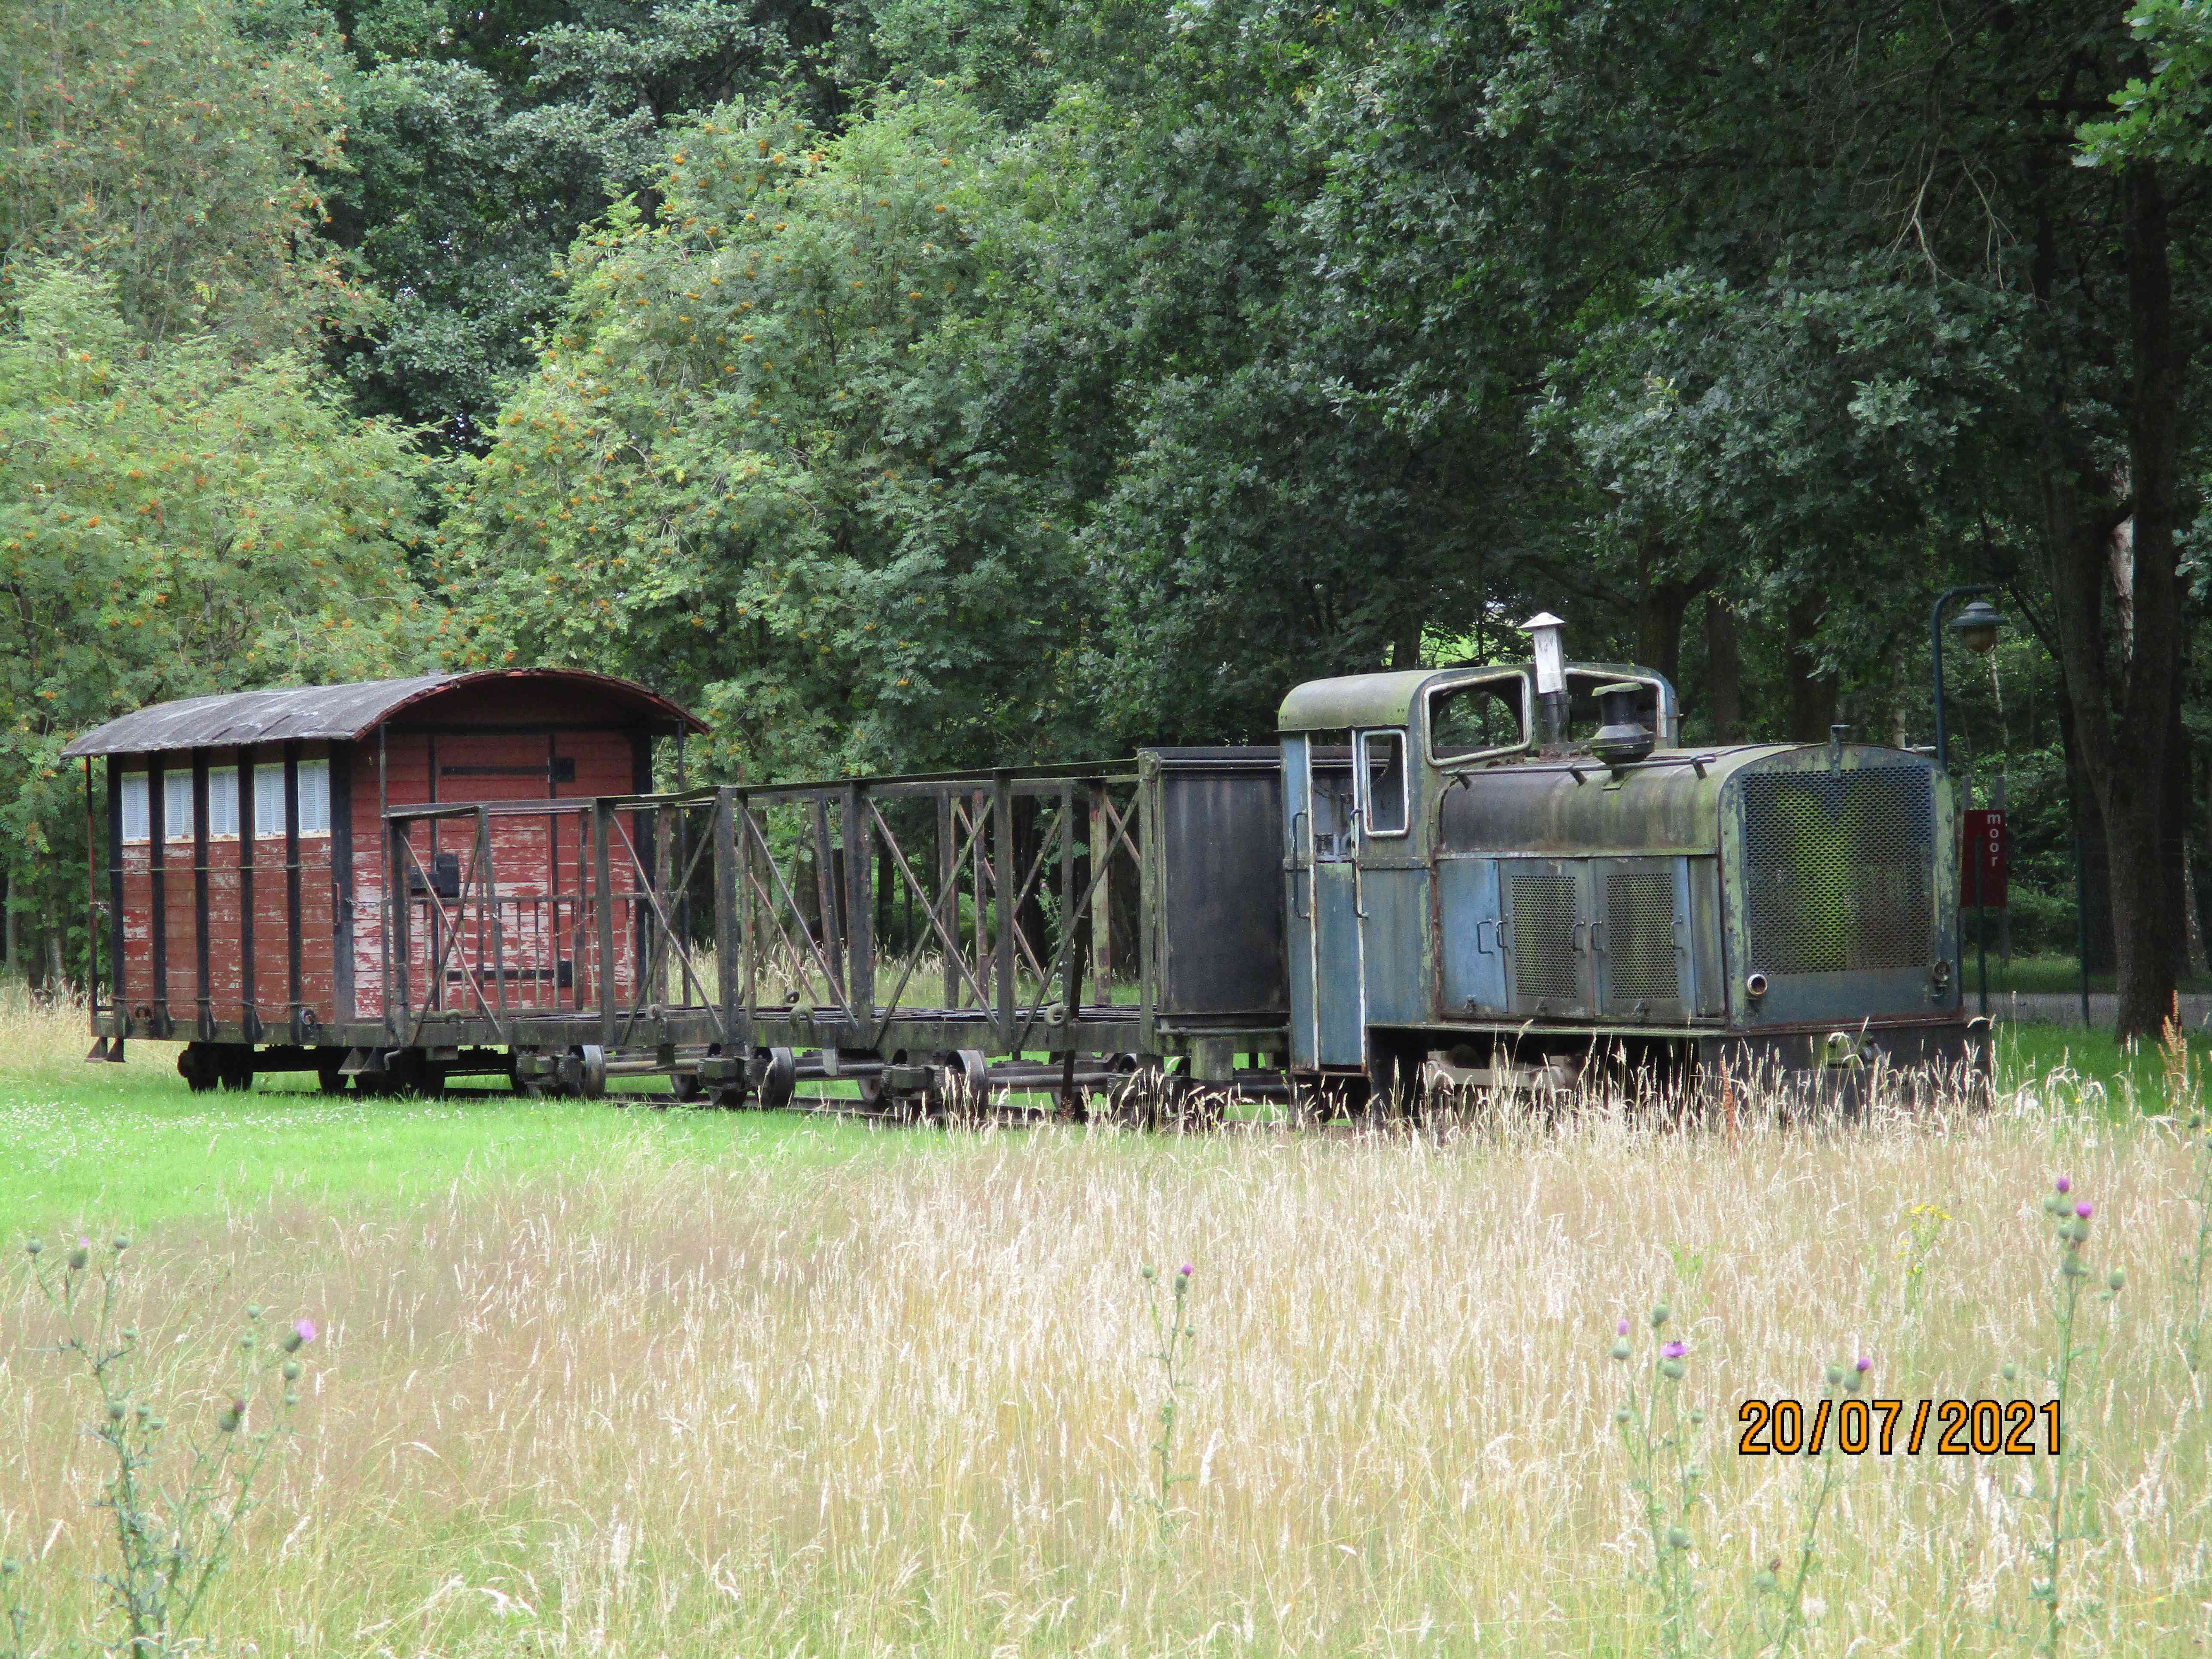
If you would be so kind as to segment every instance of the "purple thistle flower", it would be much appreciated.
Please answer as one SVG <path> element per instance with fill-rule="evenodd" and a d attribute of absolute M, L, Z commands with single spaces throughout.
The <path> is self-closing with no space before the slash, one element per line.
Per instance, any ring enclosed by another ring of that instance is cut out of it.
<path fill-rule="evenodd" d="M 1863 1374 L 1870 1370 L 1873 1364 L 1871 1358 L 1867 1356 L 1862 1356 L 1855 1363 L 1856 1370 Z"/>
<path fill-rule="evenodd" d="M 2094 1212 L 2094 1205 L 2084 1200 L 2075 1206 L 2075 1212 L 2077 1217 L 2083 1219 L 2090 1218 Z"/>
<path fill-rule="evenodd" d="M 1680 1358 L 1684 1357 L 1687 1352 L 1686 1345 L 1680 1341 L 1671 1341 L 1663 1346 L 1662 1352 L 1663 1357 L 1668 1358 Z"/>
<path fill-rule="evenodd" d="M 2054 1183 L 2057 1193 L 2063 1194 L 2070 1190 L 2071 1184 L 2070 1178 L 2064 1176 L 2058 1176 Z"/>
<path fill-rule="evenodd" d="M 1625 1318 L 1617 1321 L 1616 1330 L 1617 1336 L 1626 1336 L 1630 1328 L 1630 1322 Z"/>
<path fill-rule="evenodd" d="M 1192 1265 L 1185 1262 L 1179 1269 L 1180 1275 L 1186 1279 L 1190 1277 L 1194 1270 Z"/>
<path fill-rule="evenodd" d="M 295 1322 L 294 1329 L 302 1344 L 310 1343 L 316 1340 L 319 1334 L 317 1328 L 311 1320 L 302 1318 Z"/>

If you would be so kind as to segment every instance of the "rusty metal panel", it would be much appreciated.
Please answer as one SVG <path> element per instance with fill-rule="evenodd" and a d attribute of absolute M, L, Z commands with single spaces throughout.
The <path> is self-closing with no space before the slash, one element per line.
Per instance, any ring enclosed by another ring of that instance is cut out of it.
<path fill-rule="evenodd" d="M 1152 928 L 1156 1018 L 1288 1018 L 1282 860 L 1284 839 L 1280 750 L 1267 748 L 1146 750 L 1139 756 L 1146 797 L 1145 908 Z"/>
<path fill-rule="evenodd" d="M 1732 775 L 1722 804 L 1729 1007 L 1738 1024 L 1833 1021 L 1956 1009 L 1961 988 L 1942 971 L 1956 958 L 1957 805 L 1954 788 L 1926 759 L 1873 746 L 1844 745 L 1837 750 L 1808 747 L 1771 753 Z M 1752 995 L 1754 974 L 1766 988 Z"/>

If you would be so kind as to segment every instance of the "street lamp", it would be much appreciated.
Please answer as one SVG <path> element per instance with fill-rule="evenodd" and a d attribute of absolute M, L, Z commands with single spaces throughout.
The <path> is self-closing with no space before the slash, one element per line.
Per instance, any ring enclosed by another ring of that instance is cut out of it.
<path fill-rule="evenodd" d="M 1931 612 L 1931 660 L 1933 678 L 1936 761 L 1941 774 L 1948 778 L 1948 732 L 1944 703 L 1942 638 L 1944 610 L 1954 599 L 1974 596 L 1949 625 L 1964 647 L 1981 656 L 1993 649 L 2006 618 L 1982 596 L 1996 590 L 1992 585 L 1970 585 L 1949 588 L 1939 596 Z M 1983 849 L 1978 843 L 1972 851 L 1978 919 L 1979 1013 L 1985 1018 L 1988 1012 L 1987 975 L 1987 917 L 1981 877 Z M 1963 980 L 1962 941 L 1954 972 Z"/>

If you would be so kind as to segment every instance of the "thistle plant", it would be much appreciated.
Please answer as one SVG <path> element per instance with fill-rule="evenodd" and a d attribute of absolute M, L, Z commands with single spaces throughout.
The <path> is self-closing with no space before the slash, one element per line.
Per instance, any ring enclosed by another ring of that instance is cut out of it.
<path fill-rule="evenodd" d="M 1697 1630 L 1691 1522 L 1700 1499 L 1705 1471 L 1696 1460 L 1698 1431 L 1705 1422 L 1703 1410 L 1684 1404 L 1681 1386 L 1686 1370 L 1687 1345 L 1667 1334 L 1673 1310 L 1664 1303 L 1652 1307 L 1647 1317 L 1650 1346 L 1643 1364 L 1634 1366 L 1630 1321 L 1620 1319 L 1609 1354 L 1626 1368 L 1626 1396 L 1613 1417 L 1631 1468 L 1630 1487 L 1638 1497 L 1651 1549 L 1650 1583 L 1659 1608 L 1661 1650 L 1669 1659 L 1680 1659 L 1702 1644 Z"/>
<path fill-rule="evenodd" d="M 210 1589 L 234 1553 L 240 1528 L 256 1506 L 254 1490 L 278 1441 L 288 1436 L 303 1369 L 298 1354 L 318 1334 L 305 1318 L 274 1336 L 266 1334 L 262 1308 L 251 1304 L 235 1346 L 235 1370 L 210 1422 L 173 1425 L 144 1385 L 144 1344 L 138 1328 L 118 1322 L 129 1238 L 118 1235 L 104 1249 L 82 1237 L 57 1264 L 37 1239 L 25 1246 L 31 1280 L 62 1321 L 62 1335 L 46 1352 L 64 1359 L 95 1410 L 88 1436 L 103 1449 L 110 1468 L 98 1504 L 112 1516 L 112 1565 L 94 1576 L 119 1632 L 102 1645 L 124 1659 L 167 1659 L 198 1646 L 190 1633 Z M 23 1564 L 11 1558 L 0 1565 L 0 1587 L 12 1649 L 5 1659 L 28 1659 L 30 1615 L 22 1598 Z"/>
<path fill-rule="evenodd" d="M 1169 1277 L 1169 1291 L 1164 1298 L 1158 1272 L 1148 1263 L 1139 1270 L 1147 1289 L 1148 1308 L 1156 1345 L 1149 1357 L 1160 1367 L 1164 1392 L 1158 1413 L 1159 1433 L 1152 1443 L 1155 1486 L 1144 1501 L 1153 1511 L 1158 1534 L 1164 1541 L 1181 1522 L 1182 1514 L 1171 1503 L 1173 1487 L 1195 1478 L 1175 1470 L 1175 1444 L 1179 1416 L 1179 1396 L 1183 1389 L 1197 1332 L 1188 1318 L 1188 1299 L 1193 1268 L 1188 1262 Z"/>
<path fill-rule="evenodd" d="M 2192 1200 L 2198 1221 L 2192 1250 L 2182 1270 L 2182 1291 L 2188 1304 L 2180 1323 L 2185 1361 L 2192 1374 L 2202 1369 L 2205 1280 L 2208 1261 L 2212 1261 L 2212 1128 L 2201 1115 L 2193 1115 L 2186 1121 L 2192 1161 Z"/>
<path fill-rule="evenodd" d="M 2071 1179 L 2061 1175 L 2042 1202 L 2042 1209 L 2051 1220 L 2060 1257 L 2052 1299 L 2057 1350 L 2045 1373 L 2052 1390 L 2055 1423 L 2062 1425 L 2077 1370 L 2088 1358 L 2088 1347 L 2076 1335 L 2081 1295 L 2092 1273 L 2081 1249 L 2089 1237 L 2094 1205 L 2073 1195 Z M 2045 1507 L 2045 1538 L 2033 1551 L 2042 1570 L 2030 1593 L 2044 1609 L 2038 1650 L 2049 1659 L 2056 1659 L 2066 1629 L 2060 1589 L 2066 1545 L 2095 1535 L 2094 1523 L 2081 1493 L 2075 1493 L 2073 1515 L 2068 1514 L 2069 1476 L 2078 1456 L 2071 1436 L 2053 1430 L 2051 1443 L 2038 1467 L 2036 1498 Z M 2100 1300 L 2112 1303 L 2124 1287 L 2124 1273 L 2116 1267 L 2106 1276 Z M 2018 1368 L 2008 1361 L 2002 1372 L 2008 1382 L 2016 1379 Z"/>
<path fill-rule="evenodd" d="M 2206 1268 L 2212 1261 L 2212 1131 L 2201 1108 L 2199 1077 L 2178 1016 L 2170 1016 L 2163 1025 L 2160 1047 L 2169 1112 L 2185 1125 L 2191 1155 L 2192 1196 L 2198 1223 L 2192 1251 L 2181 1266 L 2179 1289 L 2186 1304 L 2178 1322 L 2185 1363 L 2192 1374 L 2201 1369 Z"/>
<path fill-rule="evenodd" d="M 1923 1202 L 1908 1206 L 1896 1249 L 1903 1266 L 1905 1316 L 1916 1321 L 1921 1310 L 1927 1267 L 1936 1249 L 1944 1227 L 1954 1218 L 1936 1204 Z"/>
<path fill-rule="evenodd" d="M 1844 1401 L 1856 1398 L 1867 1383 L 1872 1358 L 1862 1355 L 1852 1365 L 1828 1364 L 1821 1405 L 1815 1408 L 1823 1428 L 1814 1470 L 1808 1474 L 1804 1496 L 1804 1522 L 1787 1583 L 1781 1577 L 1787 1563 L 1781 1559 L 1754 1575 L 1753 1586 L 1763 1598 L 1774 1597 L 1772 1610 L 1763 1614 L 1765 1651 L 1784 1659 L 1803 1627 L 1805 1592 L 1816 1561 L 1819 1530 L 1832 1495 L 1845 1477 L 1845 1455 L 1841 1449 L 1840 1413 Z"/>

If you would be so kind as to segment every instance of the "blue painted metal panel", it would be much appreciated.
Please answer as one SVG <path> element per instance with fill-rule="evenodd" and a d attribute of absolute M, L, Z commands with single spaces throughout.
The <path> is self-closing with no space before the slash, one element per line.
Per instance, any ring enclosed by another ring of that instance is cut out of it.
<path fill-rule="evenodd" d="M 1318 1063 L 1329 1066 L 1363 1066 L 1365 1059 L 1362 955 L 1355 866 L 1349 860 L 1322 860 L 1315 866 L 1316 962 L 1316 1006 L 1318 1033 Z"/>
<path fill-rule="evenodd" d="M 1498 863 L 1492 859 L 1443 859 L 1437 866 L 1441 922 L 1441 1004 L 1447 1016 L 1504 1014 L 1508 1006 L 1506 965 L 1499 939 L 1501 915 Z"/>
<path fill-rule="evenodd" d="M 1285 734 L 1282 748 L 1285 834 L 1285 943 L 1289 974 L 1291 1062 L 1294 1067 L 1309 1068 L 1318 1063 L 1316 994 L 1316 931 L 1307 738 L 1302 734 Z"/>
<path fill-rule="evenodd" d="M 1430 875 L 1425 867 L 1368 868 L 1362 871 L 1362 896 L 1366 914 L 1362 920 L 1362 951 L 1365 984 L 1365 1020 L 1368 1024 L 1419 1024 L 1431 1022 L 1426 980 L 1424 933 Z"/>

